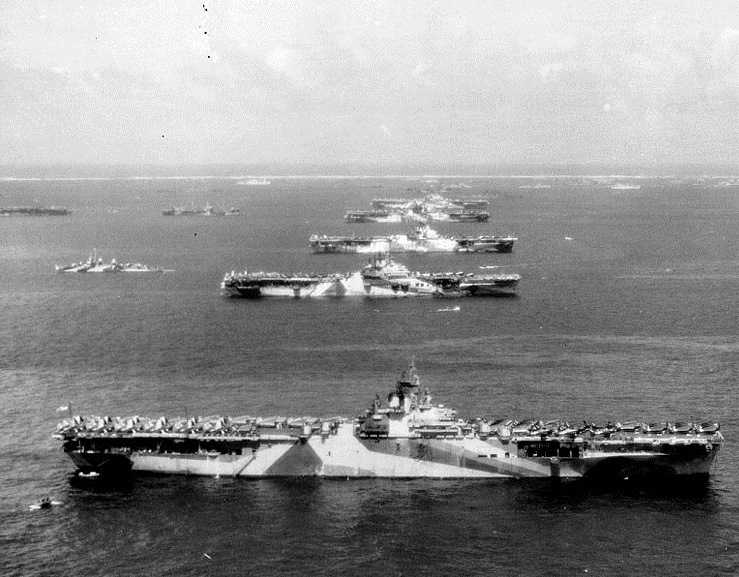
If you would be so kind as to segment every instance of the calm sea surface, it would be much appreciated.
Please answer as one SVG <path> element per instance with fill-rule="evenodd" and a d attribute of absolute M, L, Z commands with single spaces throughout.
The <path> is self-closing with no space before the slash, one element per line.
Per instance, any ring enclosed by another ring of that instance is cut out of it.
<path fill-rule="evenodd" d="M 66 205 L 74 211 L 70 217 L 1 217 L 0 223 L 0 575 L 378 575 L 735 575 L 739 569 L 739 474 L 737 377 L 739 372 L 739 188 L 652 179 L 631 191 L 553 181 L 551 188 L 523 189 L 516 179 L 447 179 L 473 185 L 459 194 L 489 197 L 492 217 L 488 224 L 444 224 L 435 228 L 447 234 L 512 234 L 519 238 L 512 254 L 399 256 L 412 270 L 481 272 L 481 266 L 523 275 L 516 298 L 447 300 L 237 300 L 220 296 L 220 280 L 228 270 L 347 272 L 360 269 L 364 255 L 313 255 L 307 247 L 310 234 L 403 232 L 401 224 L 343 224 L 345 210 L 368 207 L 372 197 L 414 196 L 404 189 L 419 183 L 400 178 L 331 179 L 273 178 L 271 186 L 242 186 L 233 178 L 0 181 L 0 204 Z M 115 486 L 76 481 L 73 466 L 50 435 L 63 415 L 55 409 L 72 402 L 75 412 L 117 415 L 354 415 L 388 390 L 411 357 L 438 401 L 457 408 L 461 416 L 611 420 L 720 420 L 727 440 L 709 481 L 652 487 L 611 487 L 534 481 L 242 480 L 141 476 Z M 59 275 L 53 266 L 83 260 L 95 249 L 105 261 L 141 262 L 169 269 L 162 275 Z M 207 203 L 244 208 L 235 218 L 174 218 L 161 215 L 165 207 Z M 31 511 L 28 506 L 45 495 L 63 503 L 51 510 Z"/>

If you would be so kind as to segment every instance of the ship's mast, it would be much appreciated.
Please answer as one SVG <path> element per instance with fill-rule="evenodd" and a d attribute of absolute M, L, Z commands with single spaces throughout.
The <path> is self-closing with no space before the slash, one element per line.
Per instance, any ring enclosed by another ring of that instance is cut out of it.
<path fill-rule="evenodd" d="M 417 407 L 417 401 L 420 384 L 420 380 L 415 367 L 414 359 L 412 359 L 408 369 L 404 370 L 400 378 L 397 382 L 396 391 L 389 395 L 389 400 L 391 407 L 395 405 L 398 409 L 402 409 L 406 414 Z"/>

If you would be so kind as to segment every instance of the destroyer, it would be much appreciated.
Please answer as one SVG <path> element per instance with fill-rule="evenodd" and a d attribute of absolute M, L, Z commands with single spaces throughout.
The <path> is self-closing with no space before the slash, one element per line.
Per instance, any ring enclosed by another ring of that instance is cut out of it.
<path fill-rule="evenodd" d="M 390 297 L 439 296 L 512 296 L 521 278 L 516 274 L 480 275 L 460 273 L 424 273 L 412 272 L 404 265 L 395 261 L 385 253 L 374 253 L 367 265 L 355 273 L 326 275 L 310 274 L 285 274 L 273 272 L 228 272 L 220 285 L 222 290 L 227 296 L 255 297 L 291 297 L 295 298 L 318 297 L 366 297 L 371 298 Z"/>
<path fill-rule="evenodd" d="M 153 267 L 139 263 L 120 263 L 113 259 L 107 264 L 102 261 L 104 260 L 96 255 L 90 256 L 87 260 L 65 266 L 56 265 L 56 271 L 59 273 L 108 273 L 131 272 L 164 272 L 163 268 Z"/>
<path fill-rule="evenodd" d="M 509 236 L 480 236 L 444 237 L 426 225 L 421 225 L 411 234 L 403 234 L 384 236 L 359 237 L 355 236 L 325 236 L 313 235 L 310 239 L 310 245 L 313 253 L 373 253 L 386 246 L 388 251 L 392 253 L 413 252 L 511 252 L 517 238 Z"/>
<path fill-rule="evenodd" d="M 411 365 L 382 404 L 378 395 L 369 410 L 355 418 L 287 418 L 221 417 L 182 419 L 126 417 L 73 417 L 60 423 L 54 437 L 63 442 L 63 448 L 81 472 L 114 475 L 136 472 L 243 477 L 289 477 L 293 476 L 419 478 L 499 478 L 544 477 L 618 479 L 669 475 L 707 475 L 724 439 L 716 423 L 683 426 L 628 424 L 602 427 L 586 423 L 577 427 L 561 421 L 540 421 L 520 423 L 510 420 L 460 419 L 454 410 L 433 402 L 427 388 L 423 393 L 415 368 Z"/>

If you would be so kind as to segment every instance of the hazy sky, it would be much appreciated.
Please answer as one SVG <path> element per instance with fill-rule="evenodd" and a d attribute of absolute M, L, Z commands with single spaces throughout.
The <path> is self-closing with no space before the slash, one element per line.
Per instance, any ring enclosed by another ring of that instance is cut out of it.
<path fill-rule="evenodd" d="M 210 2 L 180 0 L 0 1 L 0 163 L 418 163 L 737 163 L 739 159 L 739 0 L 616 0 L 530 1 L 502 0 L 438 2 L 413 0 L 218 0 Z"/>

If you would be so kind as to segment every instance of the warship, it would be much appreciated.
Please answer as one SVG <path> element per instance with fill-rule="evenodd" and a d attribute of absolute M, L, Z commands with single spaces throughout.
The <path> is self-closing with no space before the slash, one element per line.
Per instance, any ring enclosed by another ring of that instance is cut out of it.
<path fill-rule="evenodd" d="M 354 223 L 364 223 L 368 222 L 383 223 L 397 223 L 402 222 L 403 213 L 385 210 L 351 210 L 346 212 L 344 217 L 347 222 Z"/>
<path fill-rule="evenodd" d="M 416 368 L 412 362 L 383 403 L 378 394 L 368 409 L 354 418 L 213 417 L 199 418 L 71 416 L 60 423 L 52 437 L 62 442 L 63 451 L 72 459 L 82 477 L 115 476 L 140 473 L 242 477 L 413 478 L 592 478 L 604 480 L 707 475 L 724 441 L 718 423 L 672 425 L 629 423 L 601 426 L 585 421 L 580 426 L 561 421 L 518 421 L 507 419 L 460 419 L 454 409 L 433 402 L 428 388 L 422 390 Z"/>
<path fill-rule="evenodd" d="M 330 297 L 400 298 L 423 296 L 449 297 L 470 296 L 514 296 L 516 288 L 521 278 L 519 274 L 477 274 L 460 272 L 456 273 L 426 273 L 412 272 L 404 265 L 392 259 L 387 252 L 378 252 L 371 255 L 369 263 L 359 271 L 352 273 L 319 274 L 311 273 L 294 273 L 234 271 L 226 273 L 221 283 L 221 290 L 225 296 L 256 298 L 263 297 L 280 297 L 303 298 Z"/>
<path fill-rule="evenodd" d="M 426 225 L 420 225 L 410 234 L 400 234 L 385 236 L 338 236 L 314 235 L 310 237 L 310 248 L 315 253 L 371 253 L 376 252 L 384 247 L 391 253 L 418 252 L 511 252 L 517 238 L 509 236 L 484 235 L 478 236 L 445 237 Z"/>
<path fill-rule="evenodd" d="M 97 251 L 94 255 L 90 255 L 87 260 L 74 263 L 65 266 L 59 265 L 54 266 L 57 273 L 108 273 L 153 272 L 157 273 L 164 272 L 164 269 L 157 267 L 153 267 L 140 263 L 127 263 L 117 262 L 113 258 L 110 263 L 104 263 L 102 258 L 97 256 Z"/>
<path fill-rule="evenodd" d="M 436 210 L 428 212 L 410 209 L 401 211 L 371 209 L 373 210 L 351 210 L 346 212 L 344 218 L 346 222 L 353 223 L 397 223 L 405 221 L 423 222 L 434 221 L 463 223 L 474 222 L 487 222 L 491 216 L 488 212 L 480 210 Z"/>
<path fill-rule="evenodd" d="M 373 222 L 382 223 L 393 223 L 405 221 L 418 222 L 440 221 L 453 222 L 487 222 L 490 216 L 486 210 L 490 202 L 485 199 L 469 199 L 463 200 L 446 198 L 439 194 L 431 193 L 421 198 L 412 199 L 394 198 L 377 198 L 372 200 L 372 208 L 368 210 L 350 210 L 345 213 L 345 221 L 353 223 Z"/>
<path fill-rule="evenodd" d="M 71 210 L 65 207 L 61 207 L 53 206 L 49 207 L 29 206 L 13 206 L 9 207 L 0 207 L 0 216 L 10 216 L 14 215 L 31 216 L 66 216 L 71 214 Z"/>
<path fill-rule="evenodd" d="M 163 216 L 239 216 L 241 212 L 240 208 L 232 207 L 228 209 L 215 207 L 207 203 L 204 207 L 198 207 L 193 204 L 189 206 L 172 207 L 162 211 Z"/>

